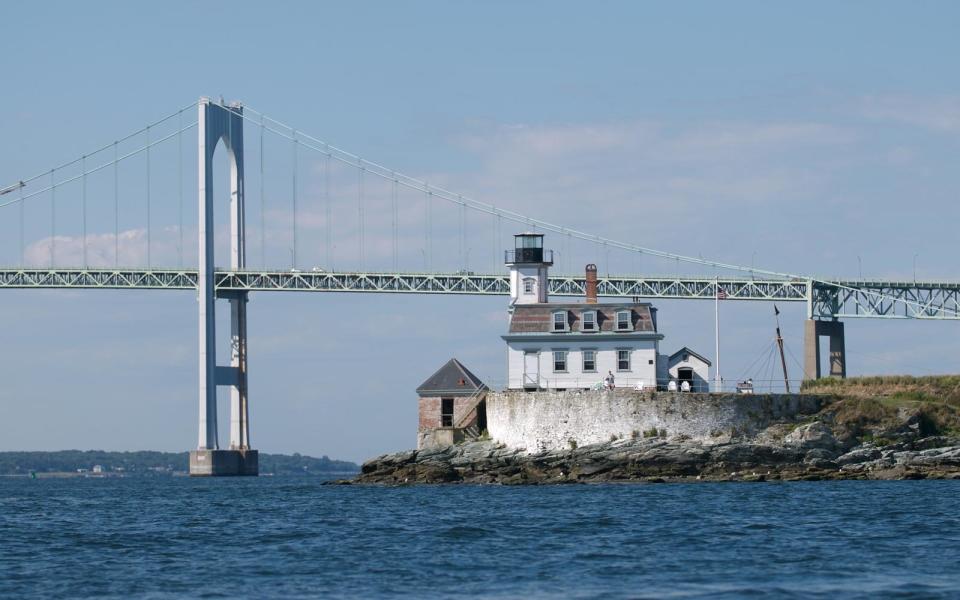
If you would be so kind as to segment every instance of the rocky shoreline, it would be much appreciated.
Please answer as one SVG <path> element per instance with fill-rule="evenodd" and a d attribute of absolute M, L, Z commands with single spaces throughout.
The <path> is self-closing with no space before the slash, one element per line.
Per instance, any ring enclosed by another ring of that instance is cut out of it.
<path fill-rule="evenodd" d="M 891 409 L 872 400 L 842 399 L 829 402 L 821 412 L 800 422 L 777 423 L 756 434 L 709 443 L 664 435 L 658 432 L 579 447 L 535 453 L 489 441 L 468 442 L 445 447 L 399 452 L 378 457 L 364 463 L 357 478 L 336 483 L 405 485 L 410 484 L 545 484 L 623 482 L 825 480 L 852 479 L 960 479 L 960 439 L 953 428 L 944 427 L 942 406 Z"/>

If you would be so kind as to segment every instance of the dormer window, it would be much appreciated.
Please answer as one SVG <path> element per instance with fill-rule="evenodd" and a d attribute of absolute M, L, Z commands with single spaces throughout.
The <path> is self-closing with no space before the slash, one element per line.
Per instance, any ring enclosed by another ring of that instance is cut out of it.
<path fill-rule="evenodd" d="M 552 332 L 564 332 L 568 330 L 568 324 L 567 315 L 566 311 L 557 311 L 553 313 L 552 326 Z"/>
<path fill-rule="evenodd" d="M 616 313 L 616 329 L 619 331 L 627 331 L 632 329 L 631 315 L 629 310 L 623 310 Z"/>
<path fill-rule="evenodd" d="M 597 314 L 595 310 L 582 311 L 581 330 L 585 332 L 592 332 L 598 330 L 597 323 Z"/>
<path fill-rule="evenodd" d="M 523 288 L 524 294 L 535 294 L 535 278 L 523 278 Z"/>

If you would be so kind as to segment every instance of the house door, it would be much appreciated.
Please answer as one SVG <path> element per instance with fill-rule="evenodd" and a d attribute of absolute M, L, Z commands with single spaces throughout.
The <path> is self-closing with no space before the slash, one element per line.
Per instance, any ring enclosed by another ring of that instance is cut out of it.
<path fill-rule="evenodd" d="M 454 423 L 454 398 L 441 398 L 441 427 L 453 427 Z"/>
<path fill-rule="evenodd" d="M 688 367 L 682 367 L 677 370 L 678 378 L 678 386 L 681 386 L 684 381 L 688 382 L 692 391 L 699 391 L 694 388 L 693 369 Z"/>
<path fill-rule="evenodd" d="M 539 388 L 539 353 L 536 351 L 528 351 L 524 353 L 523 361 L 524 359 L 523 388 Z"/>

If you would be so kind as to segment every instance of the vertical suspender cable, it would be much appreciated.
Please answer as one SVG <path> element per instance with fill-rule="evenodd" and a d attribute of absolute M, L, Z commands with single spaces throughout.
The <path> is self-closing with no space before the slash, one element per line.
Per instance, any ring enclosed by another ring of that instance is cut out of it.
<path fill-rule="evenodd" d="M 113 174 L 114 176 L 114 204 L 115 214 L 114 223 L 115 235 L 114 240 L 115 244 L 115 266 L 119 266 L 119 204 L 118 181 L 118 143 L 115 141 L 113 145 L 114 149 Z"/>
<path fill-rule="evenodd" d="M 147 227 L 146 231 L 147 243 L 147 265 L 149 268 L 152 264 L 151 259 L 151 186 L 150 176 L 151 172 L 150 149 L 150 126 L 147 126 L 146 131 L 146 209 Z"/>
<path fill-rule="evenodd" d="M 465 269 L 464 262 L 464 212 L 465 208 L 463 204 L 459 204 L 458 216 L 458 262 L 461 269 Z M 462 198 L 458 194 L 458 199 Z"/>
<path fill-rule="evenodd" d="M 427 254 L 429 245 L 430 229 L 429 224 L 430 202 L 429 198 L 430 196 L 428 186 L 425 186 L 424 191 L 425 192 L 424 199 L 424 241 L 423 250 L 424 270 L 429 271 L 427 260 Z"/>
<path fill-rule="evenodd" d="M 183 129 L 182 124 L 182 109 L 178 114 L 178 216 L 178 264 L 182 269 L 183 265 L 183 170 L 183 159 L 182 136 Z"/>
<path fill-rule="evenodd" d="M 23 184 L 19 188 L 19 237 L 20 259 L 20 266 L 24 267 L 24 255 L 25 251 L 24 244 L 24 212 L 25 212 L 23 196 Z"/>
<path fill-rule="evenodd" d="M 428 241 L 428 269 L 431 273 L 433 270 L 433 214 L 432 210 L 433 206 L 433 195 L 432 191 L 428 191 L 428 234 L 429 232 Z"/>
<path fill-rule="evenodd" d="M 261 114 L 260 119 L 259 142 L 259 166 L 260 188 L 260 232 L 261 260 L 261 266 L 265 271 L 265 199 L 264 164 L 265 160 L 264 155 L 264 128 L 263 115 Z"/>
<path fill-rule="evenodd" d="M 502 238 L 502 216 L 498 213 L 496 217 L 497 218 L 496 225 L 496 237 L 495 242 L 496 252 L 494 266 L 494 271 L 495 273 L 500 266 L 500 262 L 502 254 L 501 250 Z"/>
<path fill-rule="evenodd" d="M 361 273 L 364 269 L 364 179 L 364 173 L 365 169 L 362 164 L 362 158 L 359 162 L 358 179 L 358 246 L 359 250 L 358 253 L 360 269 Z"/>
<path fill-rule="evenodd" d="M 293 229 L 292 268 L 296 268 L 297 260 L 297 182 L 298 160 L 298 150 L 297 133 L 294 129 L 292 133 L 293 157 L 292 193 Z"/>
<path fill-rule="evenodd" d="M 329 146 L 327 146 L 327 151 L 324 161 L 324 190 L 325 214 L 324 218 L 325 230 L 325 255 L 326 263 L 325 268 L 332 271 L 332 225 L 331 218 L 332 212 L 331 208 L 330 187 L 330 167 L 331 155 L 329 151 Z"/>
<path fill-rule="evenodd" d="M 86 157 L 84 154 L 81 159 L 82 178 L 81 185 L 82 228 L 82 265 L 85 269 L 88 265 L 87 242 L 87 192 Z"/>
<path fill-rule="evenodd" d="M 51 222 L 50 245 L 50 267 L 53 268 L 55 261 L 55 245 L 56 209 L 56 203 L 55 192 L 56 188 L 54 180 L 55 180 L 55 170 L 50 170 L 51 190 Z"/>
<path fill-rule="evenodd" d="M 391 195 L 392 205 L 392 247 L 393 259 L 392 266 L 395 273 L 398 269 L 398 183 L 395 172 L 393 174 Z"/>

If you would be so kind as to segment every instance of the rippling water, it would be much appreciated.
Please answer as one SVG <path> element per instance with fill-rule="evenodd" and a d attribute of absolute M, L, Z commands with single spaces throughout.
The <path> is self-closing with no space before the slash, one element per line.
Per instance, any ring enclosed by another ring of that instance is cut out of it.
<path fill-rule="evenodd" d="M 656 597 L 857 597 L 960 598 L 960 481 L 753 483 L 727 483 L 537 487 L 422 487 L 390 488 L 322 486 L 316 479 L 263 477 L 255 479 L 99 479 L 35 480 L 0 478 L 0 596 L 7 597 L 393 597 Z"/>

